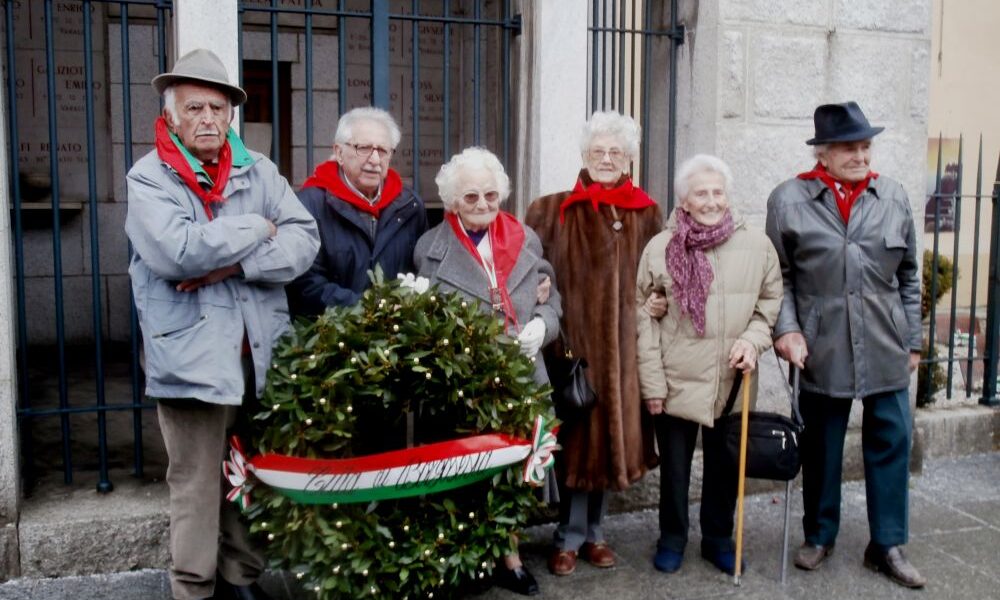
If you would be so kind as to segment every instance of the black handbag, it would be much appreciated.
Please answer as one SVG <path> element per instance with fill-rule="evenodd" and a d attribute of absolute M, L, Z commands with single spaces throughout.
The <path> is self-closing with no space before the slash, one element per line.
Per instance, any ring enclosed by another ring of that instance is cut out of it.
<path fill-rule="evenodd" d="M 574 356 L 565 340 L 565 336 L 560 333 L 562 340 L 562 352 L 551 358 L 546 364 L 550 382 L 553 388 L 553 400 L 558 418 L 563 421 L 569 421 L 580 417 L 589 412 L 596 402 L 596 393 L 588 382 L 586 374 L 588 365 L 586 359 Z"/>
<path fill-rule="evenodd" d="M 799 443 L 804 426 L 797 407 L 798 385 L 798 371 L 792 366 L 793 391 L 791 401 L 791 417 L 780 414 L 760 411 L 750 411 L 747 442 L 746 477 L 782 481 L 790 481 L 796 477 L 801 467 Z M 735 381 L 722 416 L 715 426 L 723 428 L 726 450 L 733 469 L 738 469 L 740 449 L 741 423 L 741 413 L 731 414 L 743 378 L 739 377 Z"/>

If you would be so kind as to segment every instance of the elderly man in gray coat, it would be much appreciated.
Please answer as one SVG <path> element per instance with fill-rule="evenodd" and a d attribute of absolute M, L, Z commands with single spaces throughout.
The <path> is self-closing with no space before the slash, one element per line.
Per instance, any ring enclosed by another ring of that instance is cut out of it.
<path fill-rule="evenodd" d="M 128 208 L 125 229 L 135 251 L 129 270 L 144 341 L 147 396 L 158 400 L 158 417 L 169 460 L 167 479 L 170 493 L 171 585 L 174 598 L 267 599 L 255 582 L 266 564 L 261 553 L 252 545 L 236 507 L 223 498 L 221 476 L 228 432 L 248 416 L 262 392 L 273 345 L 289 325 L 288 310 L 283 287 L 310 266 L 320 245 L 316 225 L 271 161 L 245 148 L 230 125 L 236 107 L 247 99 L 245 91 L 229 83 L 228 73 L 216 54 L 199 48 L 178 59 L 172 72 L 159 75 L 151 82 L 164 99 L 164 112 L 156 122 L 155 149 L 139 160 L 127 174 Z"/>
<path fill-rule="evenodd" d="M 908 393 L 910 374 L 919 362 L 921 347 L 920 296 L 914 224 L 907 195 L 899 183 L 870 170 L 871 139 L 884 129 L 871 126 L 856 102 L 818 106 L 815 112 L 815 137 L 805 143 L 814 146 L 817 163 L 813 169 L 779 185 L 768 199 L 766 230 L 778 253 L 784 281 L 784 301 L 773 333 L 778 354 L 802 369 L 800 405 L 806 428 L 802 439 L 805 542 L 795 556 L 796 567 L 814 571 L 833 550 L 839 528 L 842 454 L 850 410 L 855 397 L 863 402 L 862 440 L 870 539 L 864 554 L 864 565 L 907 587 L 922 588 L 926 582 L 899 549 L 908 539 L 908 468 L 913 429 Z"/>

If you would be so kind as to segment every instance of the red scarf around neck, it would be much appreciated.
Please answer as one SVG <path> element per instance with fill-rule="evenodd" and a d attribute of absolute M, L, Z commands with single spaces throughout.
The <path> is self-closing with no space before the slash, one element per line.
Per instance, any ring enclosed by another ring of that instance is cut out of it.
<path fill-rule="evenodd" d="M 525 233 L 523 226 L 513 215 L 500 211 L 488 228 L 487 234 L 491 245 L 492 261 L 496 277 L 498 291 L 501 297 L 505 316 L 505 330 L 510 323 L 519 332 L 519 324 L 507 286 L 507 281 L 515 265 L 524 243 Z M 487 266 L 456 214 L 449 212 L 444 216 L 456 237 L 482 268 L 486 270 Z"/>
<path fill-rule="evenodd" d="M 304 183 L 302 188 L 317 187 L 322 188 L 334 196 L 348 203 L 362 211 L 371 214 L 377 219 L 381 211 L 400 195 L 402 191 L 402 182 L 398 173 L 390 168 L 382 185 L 382 192 L 378 202 L 373 204 L 366 198 L 355 191 L 342 180 L 340 172 L 340 165 L 336 161 L 330 160 L 318 165 L 313 174 Z"/>
<path fill-rule="evenodd" d="M 218 171 L 210 190 L 205 190 L 198 181 L 197 177 L 190 163 L 170 135 L 165 119 L 161 116 L 155 121 L 155 145 L 158 157 L 165 163 L 174 169 L 182 180 L 200 199 L 208 219 L 212 220 L 215 216 L 211 207 L 213 203 L 222 204 L 227 199 L 221 195 L 229 179 L 232 166 L 232 153 L 228 138 L 219 152 L 218 161 Z"/>
<path fill-rule="evenodd" d="M 878 179 L 879 174 L 871 170 L 863 180 L 853 185 L 833 178 L 822 164 L 817 162 L 813 170 L 799 174 L 797 178 L 805 180 L 819 179 L 832 191 L 839 211 L 845 224 L 848 222 L 852 206 L 868 186 L 871 179 Z M 845 197 L 839 189 L 838 185 L 848 192 Z"/>
<path fill-rule="evenodd" d="M 587 201 L 591 202 L 594 212 L 599 211 L 599 204 L 609 204 L 623 209 L 634 210 L 645 208 L 657 204 L 639 187 L 634 185 L 629 177 L 623 183 L 613 188 L 606 189 L 598 183 L 592 183 L 585 187 L 582 179 L 578 179 L 572 193 L 560 204 L 560 223 L 565 222 L 565 210 L 574 203 Z"/>

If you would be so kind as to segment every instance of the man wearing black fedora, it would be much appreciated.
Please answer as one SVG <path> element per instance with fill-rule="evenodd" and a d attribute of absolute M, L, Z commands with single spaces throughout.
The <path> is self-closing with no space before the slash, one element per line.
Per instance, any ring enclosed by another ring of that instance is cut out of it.
<path fill-rule="evenodd" d="M 179 57 L 171 72 L 156 76 L 151 83 L 164 100 L 164 111 L 155 123 L 155 149 L 137 161 L 127 175 L 128 209 L 125 227 L 134 252 L 129 271 L 143 337 L 147 396 L 157 401 L 159 423 L 169 462 L 166 477 L 170 495 L 171 588 L 174 599 L 264 600 L 268 598 L 255 582 L 265 567 L 264 556 L 253 543 L 235 505 L 224 499 L 221 468 L 229 433 L 239 430 L 263 391 L 272 345 L 288 326 L 288 308 L 283 286 L 308 269 L 320 245 L 316 224 L 270 159 L 246 148 L 230 126 L 235 107 L 246 101 L 247 94 L 231 82 L 223 63 L 210 50 L 198 49 Z"/>
<path fill-rule="evenodd" d="M 804 542 L 795 555 L 796 567 L 814 571 L 832 553 L 839 529 L 843 446 L 853 399 L 863 403 L 862 442 L 870 539 L 863 556 L 864 565 L 906 587 L 923 588 L 925 581 L 900 550 L 908 537 L 908 469 L 912 436 L 912 422 L 908 391 L 910 375 L 919 362 L 921 348 L 920 291 L 914 225 L 909 200 L 900 183 L 870 170 L 872 139 L 885 128 L 871 126 L 857 103 L 819 105 L 814 114 L 815 136 L 806 142 L 813 147 L 817 162 L 813 169 L 779 185 L 768 198 L 766 230 L 778 252 L 784 280 L 784 299 L 774 332 L 776 353 L 802 370 L 800 405 L 806 428 L 802 436 L 804 527 Z"/>

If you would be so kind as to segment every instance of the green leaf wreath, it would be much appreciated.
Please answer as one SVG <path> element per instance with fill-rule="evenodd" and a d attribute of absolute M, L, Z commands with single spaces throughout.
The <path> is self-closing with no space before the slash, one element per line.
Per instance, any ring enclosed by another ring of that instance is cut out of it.
<path fill-rule="evenodd" d="M 361 440 L 356 434 L 360 415 L 381 415 L 388 431 L 404 430 L 408 410 L 453 439 L 486 431 L 528 437 L 536 415 L 549 413 L 548 389 L 533 382 L 534 364 L 519 353 L 516 340 L 504 334 L 502 323 L 459 295 L 433 289 L 421 294 L 375 272 L 372 285 L 356 306 L 332 308 L 315 320 L 297 322 L 275 347 L 263 402 L 267 410 L 254 416 L 254 450 L 306 458 L 344 458 L 354 456 Z M 261 538 L 273 567 L 291 571 L 318 598 L 446 598 L 489 576 L 496 561 L 514 548 L 513 537 L 538 505 L 533 489 L 523 483 L 515 466 L 484 482 L 445 493 L 365 504 L 301 505 L 265 486 L 254 487 L 251 532 Z"/>

